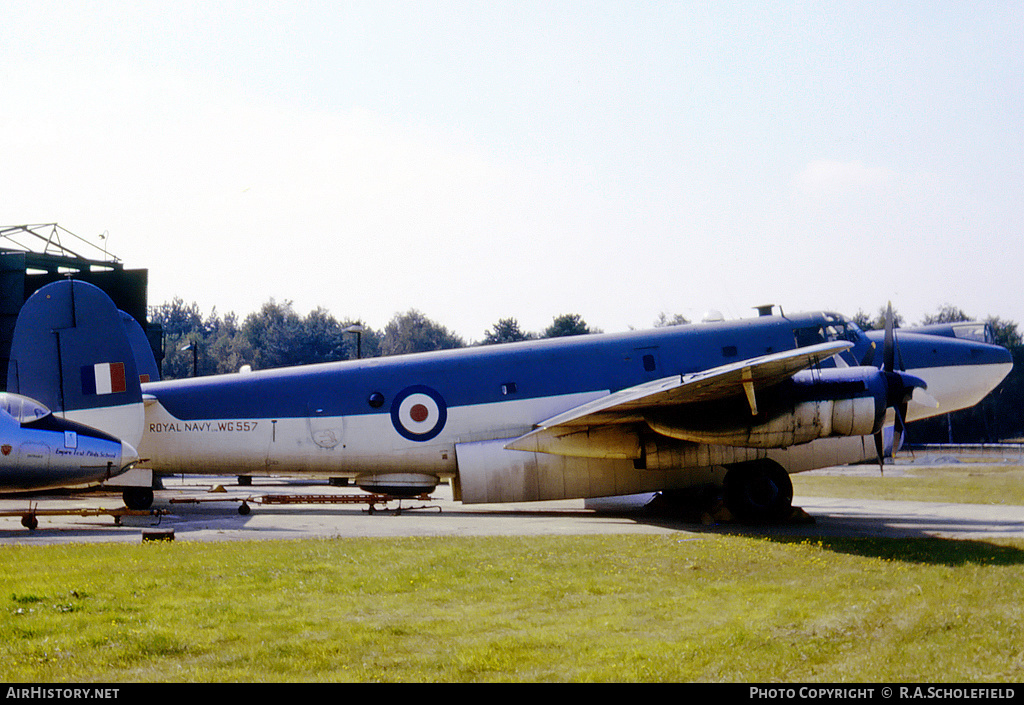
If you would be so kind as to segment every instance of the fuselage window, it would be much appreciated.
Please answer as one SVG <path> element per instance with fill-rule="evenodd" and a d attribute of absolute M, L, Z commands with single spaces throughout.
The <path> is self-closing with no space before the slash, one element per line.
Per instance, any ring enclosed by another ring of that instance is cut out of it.
<path fill-rule="evenodd" d="M 643 362 L 644 370 L 648 372 L 653 372 L 656 368 L 656 362 L 654 356 L 650 354 L 643 355 Z"/>

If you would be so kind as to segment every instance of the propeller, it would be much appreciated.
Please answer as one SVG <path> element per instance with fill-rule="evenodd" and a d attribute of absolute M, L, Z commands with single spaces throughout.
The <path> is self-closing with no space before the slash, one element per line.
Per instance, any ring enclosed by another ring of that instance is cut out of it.
<path fill-rule="evenodd" d="M 861 362 L 861 366 L 872 366 L 876 345 L 873 341 L 872 341 Z"/>
<path fill-rule="evenodd" d="M 890 301 L 886 311 L 884 340 L 881 370 L 886 379 L 886 408 L 893 407 L 895 414 L 895 421 L 893 441 L 893 453 L 902 446 L 905 433 L 909 401 L 914 398 L 921 403 L 930 406 L 938 406 L 937 402 L 923 390 L 928 386 L 922 379 L 906 373 L 901 358 L 898 354 L 894 329 L 894 317 Z M 884 472 L 884 441 L 881 427 L 874 435 L 876 450 L 880 471 Z M 865 361 L 873 361 L 874 353 L 873 347 L 865 357 Z M 895 370 L 897 356 L 900 361 L 900 372 Z"/>

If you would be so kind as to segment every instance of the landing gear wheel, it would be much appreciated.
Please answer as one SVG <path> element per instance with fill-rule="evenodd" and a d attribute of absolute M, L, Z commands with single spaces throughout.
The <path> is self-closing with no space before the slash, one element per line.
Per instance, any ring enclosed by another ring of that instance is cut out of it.
<path fill-rule="evenodd" d="M 755 522 L 767 522 L 784 520 L 792 514 L 793 487 L 789 475 L 783 467 L 774 461 L 765 459 L 731 466 L 724 479 L 724 499 L 727 507 L 739 520 Z"/>
<path fill-rule="evenodd" d="M 143 487 L 130 487 L 123 490 L 123 499 L 125 504 L 128 509 L 137 510 L 145 510 L 151 508 L 154 498 L 154 494 L 152 489 Z"/>

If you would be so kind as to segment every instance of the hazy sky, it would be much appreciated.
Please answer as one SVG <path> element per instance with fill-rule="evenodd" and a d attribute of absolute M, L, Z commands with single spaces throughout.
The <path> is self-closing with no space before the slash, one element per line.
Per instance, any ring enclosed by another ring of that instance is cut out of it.
<path fill-rule="evenodd" d="M 0 225 L 54 222 L 92 242 L 105 232 L 107 247 L 132 268 L 149 268 L 151 304 L 177 297 L 244 316 L 271 298 L 292 301 L 301 315 L 318 306 L 381 328 L 395 313 L 414 307 L 469 339 L 479 339 L 498 318 L 516 317 L 524 329 L 541 330 L 558 314 L 573 311 L 607 332 L 651 325 L 661 311 L 697 319 L 713 308 L 731 318 L 752 315 L 755 304 L 873 313 L 890 299 L 911 323 L 949 302 L 974 315 L 1024 319 L 1024 2 L 525 2 L 340 2 L 10 2 L 0 0 Z"/>

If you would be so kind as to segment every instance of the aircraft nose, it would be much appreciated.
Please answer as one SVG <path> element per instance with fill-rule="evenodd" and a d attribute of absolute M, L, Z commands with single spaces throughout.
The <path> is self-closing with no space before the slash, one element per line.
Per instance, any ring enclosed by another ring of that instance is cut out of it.
<path fill-rule="evenodd" d="M 990 349 L 989 354 L 993 357 L 995 364 L 1008 365 L 1011 370 L 1012 369 L 1013 361 L 1013 356 L 1009 349 L 999 346 L 988 346 Z"/>
<path fill-rule="evenodd" d="M 973 406 L 1002 382 L 1013 366 L 1012 354 L 1003 347 L 967 340 L 943 337 L 905 334 L 899 338 L 900 349 L 908 371 L 924 379 L 930 396 L 939 402 L 939 408 L 925 411 L 918 407 L 910 415 L 916 419 L 940 413 L 946 413 Z"/>
<path fill-rule="evenodd" d="M 139 455 L 135 448 L 131 445 L 122 441 L 121 444 L 121 452 L 120 471 L 122 472 L 130 468 L 130 466 L 139 461 Z"/>

